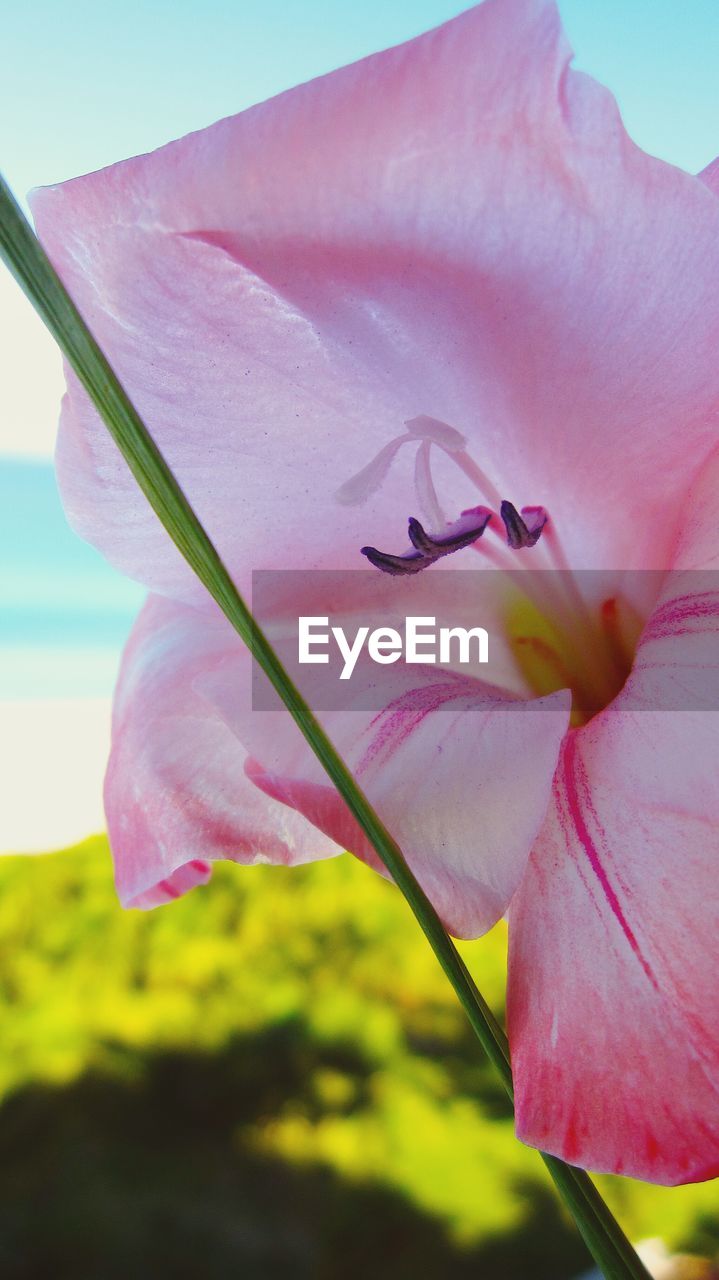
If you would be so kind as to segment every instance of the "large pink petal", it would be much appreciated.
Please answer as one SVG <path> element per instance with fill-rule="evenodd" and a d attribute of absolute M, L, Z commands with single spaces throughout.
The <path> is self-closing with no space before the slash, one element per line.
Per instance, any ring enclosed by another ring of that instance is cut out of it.
<path fill-rule="evenodd" d="M 338 749 L 401 848 L 419 881 L 451 930 L 459 936 L 478 936 L 503 914 L 525 868 L 527 856 L 546 809 L 559 747 L 568 722 L 570 699 L 567 690 L 533 702 L 520 702 L 470 677 L 430 667 L 373 667 L 357 666 L 339 708 L 318 713 Z M 262 791 L 301 813 L 336 842 L 383 871 L 372 848 L 284 710 L 252 711 L 250 693 L 239 656 L 230 657 L 197 680 L 196 688 L 212 701 L 253 757 L 246 770 Z M 312 701 L 313 668 L 303 691 Z"/>
<path fill-rule="evenodd" d="M 193 680 L 240 644 L 226 621 L 213 613 L 175 605 L 162 598 L 150 598 L 138 619 L 125 652 L 114 705 L 112 750 L 105 785 L 105 804 L 119 895 L 124 905 L 147 907 L 166 902 L 209 878 L 212 860 L 224 858 L 243 863 L 264 862 L 297 863 L 341 852 L 299 815 L 265 797 L 244 775 L 246 752 L 212 707 L 192 690 Z"/>
<path fill-rule="evenodd" d="M 717 871 L 719 864 L 719 589 L 717 578 L 719 468 L 715 459 L 690 495 L 676 564 L 644 633 L 630 680 L 615 704 L 567 740 L 555 781 L 553 803 L 510 913 L 509 1025 L 516 1085 L 518 1133 L 526 1141 L 583 1166 L 673 1184 L 719 1175 L 719 1025 Z"/>
<path fill-rule="evenodd" d="M 716 759 L 717 717 L 704 713 L 637 712 L 634 723 L 614 717 L 569 739 L 555 783 L 554 803 L 510 912 L 509 1026 L 517 1096 L 517 1132 L 524 1141 L 581 1166 L 672 1184 L 719 1175 L 719 1005 L 716 980 L 717 950 L 716 866 L 719 853 Z"/>
<path fill-rule="evenodd" d="M 583 564 L 667 564 L 674 495 L 687 484 L 713 439 L 718 397 L 719 207 L 703 183 L 643 154 L 626 138 L 612 97 L 587 77 L 568 70 L 569 53 L 552 0 L 488 0 L 435 32 L 290 92 L 152 154 L 36 195 L 34 207 L 44 241 L 232 568 L 354 564 L 363 542 L 391 546 L 414 504 L 411 450 L 401 451 L 381 493 L 359 509 L 338 508 L 334 491 L 417 414 L 430 413 L 467 433 L 479 459 L 508 498 L 547 505 L 574 560 Z M 195 588 L 73 382 L 58 446 L 62 486 L 71 516 L 121 567 L 163 591 L 192 593 Z M 446 463 L 437 480 L 452 516 L 477 497 Z"/>

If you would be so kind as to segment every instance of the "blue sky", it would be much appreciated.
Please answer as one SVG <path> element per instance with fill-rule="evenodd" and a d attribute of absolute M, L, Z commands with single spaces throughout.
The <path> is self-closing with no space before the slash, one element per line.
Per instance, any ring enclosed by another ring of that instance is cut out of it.
<path fill-rule="evenodd" d="M 104 0 L 40 0 L 20 6 L 15 0 L 1 0 L 3 71 L 0 89 L 0 164 L 16 190 L 22 194 L 32 185 L 59 180 L 153 147 L 308 78 L 436 25 L 466 7 L 453 0 L 365 0 L 362 5 L 345 0 Z M 719 150 L 719 6 L 715 0 L 560 0 L 560 8 L 581 65 L 606 83 L 618 96 L 629 130 L 645 148 L 694 170 L 706 164 Z"/>
<path fill-rule="evenodd" d="M 302 81 L 436 25 L 466 7 L 449 0 L 269 0 L 121 0 L 0 0 L 0 167 L 20 198 L 33 186 L 58 181 L 155 147 Z M 49 462 L 62 383 L 56 350 L 17 288 L 0 267 L 0 538 L 0 708 L 7 726 L 11 699 L 15 704 L 14 730 L 0 735 L 12 748 L 3 772 L 15 769 L 8 795 L 17 800 L 12 814 L 5 804 L 0 847 L 37 847 L 81 835 L 99 822 L 99 772 L 88 782 L 93 761 L 100 770 L 107 747 L 107 716 L 102 709 L 90 718 L 90 701 L 109 698 L 121 644 L 143 593 L 118 577 L 65 527 Z M 576 53 L 576 62 L 614 90 L 630 133 L 646 150 L 696 172 L 719 153 L 719 0 L 560 0 L 560 8 Z M 38 783 L 46 798 L 42 829 L 29 821 L 40 810 L 24 797 L 32 794 Z M 58 756 L 75 763 L 74 773 L 58 773 Z M 64 699 L 84 701 L 85 710 L 69 714 Z M 66 749 L 70 724 L 77 726 L 74 754 Z M 34 461 L 17 462 L 18 453 L 30 455 Z"/>

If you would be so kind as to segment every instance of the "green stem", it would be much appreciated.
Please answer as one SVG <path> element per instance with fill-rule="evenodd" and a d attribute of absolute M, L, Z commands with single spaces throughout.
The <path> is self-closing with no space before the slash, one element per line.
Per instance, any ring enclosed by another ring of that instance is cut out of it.
<path fill-rule="evenodd" d="M 98 410 L 140 486 L 171 538 L 227 617 L 273 685 L 327 773 L 407 901 L 454 990 L 478 1038 L 511 1099 L 513 1091 L 507 1038 L 481 995 L 456 948 L 406 862 L 402 852 L 369 803 L 309 707 L 292 682 L 236 588 L 217 551 L 47 257 L 4 181 L 0 178 L 0 253 L 62 350 Z M 558 1189 L 572 1213 L 588 1247 L 607 1280 L 650 1280 L 648 1273 L 586 1174 L 550 1156 L 542 1155 Z"/>

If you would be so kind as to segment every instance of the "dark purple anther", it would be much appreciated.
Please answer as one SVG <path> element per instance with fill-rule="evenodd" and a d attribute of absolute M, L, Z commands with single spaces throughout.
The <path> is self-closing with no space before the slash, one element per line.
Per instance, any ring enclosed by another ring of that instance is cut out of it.
<path fill-rule="evenodd" d="M 418 520 L 412 516 L 409 520 L 409 537 L 414 549 L 401 555 L 388 554 L 369 546 L 360 549 L 374 566 L 391 575 L 404 575 L 417 573 L 433 564 L 439 559 L 474 543 L 481 537 L 493 513 L 487 507 L 476 507 L 462 512 L 459 518 L 448 526 L 445 532 L 437 536 L 428 534 Z"/>
<path fill-rule="evenodd" d="M 523 507 L 520 514 L 511 502 L 505 500 L 501 502 L 500 513 L 506 531 L 508 545 L 514 550 L 533 547 L 539 539 L 548 517 L 545 509 L 540 506 Z"/>
<path fill-rule="evenodd" d="M 389 553 L 384 553 L 373 547 L 367 546 L 361 548 L 361 552 L 370 562 L 373 566 L 393 576 L 416 574 L 433 562 L 418 551 L 410 552 L 403 555 L 396 555 Z"/>

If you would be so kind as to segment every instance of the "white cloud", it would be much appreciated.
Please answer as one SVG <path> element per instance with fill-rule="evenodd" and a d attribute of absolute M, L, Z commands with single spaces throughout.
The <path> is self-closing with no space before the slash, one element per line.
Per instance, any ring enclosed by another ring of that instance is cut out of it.
<path fill-rule="evenodd" d="M 47 458 L 53 453 L 60 402 L 64 387 L 61 358 L 58 348 L 22 291 L 8 271 L 0 266 L 0 455 L 28 455 Z"/>
<path fill-rule="evenodd" d="M 40 852 L 63 848 L 103 829 L 102 782 L 109 751 L 110 733 L 110 699 L 23 701 L 0 701 L 0 852 Z"/>

